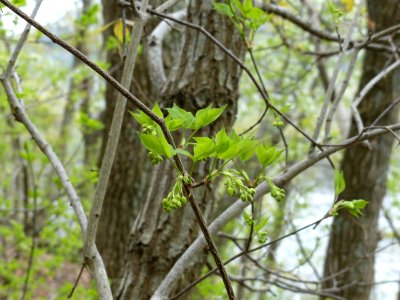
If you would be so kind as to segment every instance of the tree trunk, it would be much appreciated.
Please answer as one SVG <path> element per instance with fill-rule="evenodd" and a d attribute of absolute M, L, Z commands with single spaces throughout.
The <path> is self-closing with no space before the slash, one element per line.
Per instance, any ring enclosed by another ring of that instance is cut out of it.
<path fill-rule="evenodd" d="M 100 219 L 96 243 L 105 263 L 108 275 L 112 282 L 113 289 L 115 287 L 115 283 L 119 281 L 123 267 L 129 232 L 139 208 L 145 197 L 150 176 L 150 166 L 145 149 L 141 146 L 136 133 L 138 128 L 128 111 L 132 111 L 136 108 L 128 102 L 116 155 L 111 173 Z M 115 106 L 115 101 L 118 92 L 108 83 L 106 89 L 106 106 L 103 115 L 104 130 L 102 147 L 98 164 L 100 165 L 105 149 Z M 109 25 L 121 18 L 121 10 L 116 0 L 102 0 L 104 25 Z M 135 74 L 131 90 L 136 95 L 135 85 L 140 84 L 142 91 L 149 91 L 146 68 L 142 61 L 142 56 L 138 56 L 137 63 L 135 67 Z M 119 81 L 122 75 L 123 61 L 118 49 L 107 50 L 107 61 L 110 66 L 110 73 Z M 113 30 L 114 26 L 110 25 L 103 35 L 105 44 L 109 38 L 115 37 Z"/>
<path fill-rule="evenodd" d="M 340 199 L 364 199 L 370 201 L 364 210 L 364 216 L 359 219 L 355 219 L 346 212 L 342 212 L 333 222 L 326 257 L 324 271 L 324 277 L 329 279 L 323 283 L 323 288 L 338 288 L 336 294 L 350 300 L 362 300 L 369 299 L 374 279 L 374 253 L 379 239 L 378 228 L 378 220 L 381 206 L 385 193 L 388 168 L 394 138 L 388 134 L 369 141 L 371 142 L 371 150 L 362 143 L 346 149 L 342 163 L 346 184 L 346 190 L 340 195 Z M 384 78 L 372 89 L 361 103 L 359 109 L 364 125 L 368 127 L 400 94 L 400 70 L 396 70 Z M 394 0 L 385 1 L 384 6 L 379 0 L 368 0 L 369 24 L 373 24 L 378 31 L 400 22 L 399 3 Z M 382 53 L 366 49 L 361 82 L 361 87 L 365 86 L 373 77 L 380 73 L 388 63 L 393 63 L 393 59 Z M 385 125 L 395 123 L 397 119 L 398 109 L 393 109 L 380 120 L 379 125 Z M 353 119 L 350 136 L 357 134 L 357 129 Z M 347 271 L 338 274 L 342 269 Z"/>
<path fill-rule="evenodd" d="M 149 299 L 161 281 L 173 265 L 176 260 L 199 234 L 199 229 L 193 213 L 189 205 L 170 213 L 163 212 L 161 202 L 167 195 L 171 188 L 177 175 L 175 170 L 168 163 L 163 163 L 154 169 L 149 191 L 132 228 L 129 238 L 129 247 L 124 266 L 124 273 L 117 296 L 118 299 Z M 241 71 L 239 67 L 211 42 L 200 33 L 186 28 L 183 34 L 183 41 L 177 61 L 162 92 L 162 106 L 169 107 L 174 103 L 192 112 L 211 104 L 215 106 L 229 105 L 218 122 L 199 133 L 206 135 L 214 134 L 217 128 L 224 126 L 229 129 L 233 124 L 236 112 L 238 93 L 238 84 Z M 239 57 L 244 58 L 244 44 L 230 21 L 212 10 L 211 1 L 191 1 L 188 10 L 187 21 L 203 26 Z M 198 201 L 206 218 L 213 205 L 210 188 L 203 188 L 196 193 Z M 188 283 L 201 271 L 201 264 L 207 256 L 203 255 L 193 259 L 192 268 L 182 276 L 181 285 Z M 198 167 L 195 177 L 201 179 L 208 172 L 209 164 L 203 164 Z"/>

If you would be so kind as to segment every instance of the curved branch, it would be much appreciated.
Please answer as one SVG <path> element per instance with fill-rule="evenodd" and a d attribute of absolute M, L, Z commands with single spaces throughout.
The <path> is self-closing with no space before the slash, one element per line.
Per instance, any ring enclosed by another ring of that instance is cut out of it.
<path fill-rule="evenodd" d="M 339 42 L 343 42 L 343 38 L 339 39 L 337 35 L 330 32 L 316 29 L 299 17 L 295 15 L 287 9 L 283 8 L 278 5 L 270 4 L 260 4 L 260 8 L 266 12 L 277 15 L 287 20 L 296 25 L 305 31 L 310 33 L 315 36 L 328 41 Z"/>

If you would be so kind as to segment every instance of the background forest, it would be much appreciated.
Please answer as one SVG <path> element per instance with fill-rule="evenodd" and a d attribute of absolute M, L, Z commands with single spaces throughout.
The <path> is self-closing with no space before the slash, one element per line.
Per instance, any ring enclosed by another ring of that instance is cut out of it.
<path fill-rule="evenodd" d="M 45 0 L 0 0 L 0 280 L 0 299 L 352 299 L 400 299 L 400 202 L 399 131 L 400 83 L 400 2 L 395 0 L 323 0 L 238 1 L 152 0 L 148 1 L 98 0 L 55 1 Z"/>

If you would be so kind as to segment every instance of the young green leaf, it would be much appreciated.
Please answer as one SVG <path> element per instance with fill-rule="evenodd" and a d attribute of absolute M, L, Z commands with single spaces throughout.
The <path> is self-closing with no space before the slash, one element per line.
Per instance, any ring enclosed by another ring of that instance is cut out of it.
<path fill-rule="evenodd" d="M 239 157 L 240 160 L 244 162 L 248 160 L 252 157 L 253 157 L 254 153 L 254 149 L 250 149 L 249 151 L 241 153 Z"/>
<path fill-rule="evenodd" d="M 269 165 L 271 165 L 277 161 L 282 153 L 283 153 L 283 150 L 278 150 L 276 147 L 272 146 L 265 145 L 261 145 L 257 147 L 256 151 L 257 157 L 260 163 L 264 168 L 268 166 Z"/>
<path fill-rule="evenodd" d="M 332 209 L 331 209 L 329 214 L 332 216 L 337 216 L 339 211 L 342 209 L 346 209 L 350 214 L 357 218 L 363 215 L 362 211 L 361 211 L 368 203 L 369 202 L 364 200 L 358 199 L 360 200 L 354 200 L 350 201 L 346 200 L 341 200 L 336 203 Z"/>
<path fill-rule="evenodd" d="M 254 140 L 246 140 L 242 139 L 242 140 L 236 142 L 232 142 L 228 149 L 219 155 L 218 154 L 218 158 L 225 160 L 230 160 L 250 151 L 255 149 L 260 141 Z"/>
<path fill-rule="evenodd" d="M 152 125 L 156 123 L 148 116 L 142 111 L 138 110 L 135 111 L 137 112 L 129 112 L 136 121 L 141 125 L 146 125 L 150 124 Z"/>
<path fill-rule="evenodd" d="M 197 161 L 205 158 L 213 156 L 215 152 L 215 144 L 213 140 L 207 137 L 195 137 L 196 145 L 194 146 L 194 150 L 193 161 Z"/>
<path fill-rule="evenodd" d="M 267 223 L 269 218 L 267 216 L 263 216 L 265 217 L 262 217 L 260 221 L 256 224 L 254 228 L 255 232 L 257 232 L 261 230 Z"/>
<path fill-rule="evenodd" d="M 345 181 L 343 171 L 341 171 L 335 170 L 334 176 L 335 192 L 336 196 L 337 196 L 343 192 L 345 188 Z"/>
<path fill-rule="evenodd" d="M 181 119 L 172 119 L 170 115 L 169 115 L 165 118 L 165 122 L 169 130 L 170 131 L 174 131 L 182 127 L 183 123 L 183 120 Z"/>
<path fill-rule="evenodd" d="M 217 156 L 222 153 L 226 151 L 229 147 L 231 143 L 230 139 L 226 133 L 225 129 L 223 127 L 216 135 L 215 139 L 215 143 L 216 149 L 215 147 L 216 154 Z"/>
<path fill-rule="evenodd" d="M 152 110 L 158 117 L 163 117 L 163 114 L 157 102 L 156 103 Z"/>
<path fill-rule="evenodd" d="M 237 9 L 244 15 L 245 13 L 245 9 L 243 5 L 240 0 L 233 0 L 234 3 Z"/>
<path fill-rule="evenodd" d="M 254 221 L 250 215 L 245 212 L 243 212 L 243 217 L 246 224 L 250 226 L 252 225 Z"/>
<path fill-rule="evenodd" d="M 194 123 L 195 119 L 192 113 L 189 112 L 179 107 L 175 104 L 174 104 L 172 108 L 167 108 L 170 117 L 173 119 L 182 121 L 182 127 L 185 128 L 190 129 L 194 129 Z"/>
<path fill-rule="evenodd" d="M 178 154 L 181 154 L 185 156 L 190 157 L 193 161 L 193 155 L 188 151 L 183 149 L 177 148 L 176 150 L 175 148 L 175 152 Z"/>
<path fill-rule="evenodd" d="M 257 29 L 265 23 L 266 23 L 268 19 L 268 15 L 261 9 L 257 7 L 253 7 L 248 11 L 246 11 L 244 15 L 250 20 L 249 25 L 252 29 L 256 30 Z"/>
<path fill-rule="evenodd" d="M 139 137 L 143 145 L 150 151 L 160 155 L 166 156 L 167 158 L 171 158 L 175 153 L 174 149 L 173 148 L 166 140 L 163 136 L 157 136 L 150 134 L 145 134 L 139 133 Z"/>
<path fill-rule="evenodd" d="M 213 2 L 213 5 L 214 9 L 223 15 L 230 17 L 233 17 L 234 15 L 234 14 L 231 9 L 229 5 L 228 4 L 222 3 Z"/>
<path fill-rule="evenodd" d="M 243 10 L 246 12 L 250 11 L 253 7 L 253 3 L 252 2 L 254 1 L 250 0 L 244 0 L 243 6 Z"/>
<path fill-rule="evenodd" d="M 226 107 L 226 105 L 222 106 L 224 107 L 218 108 L 212 108 L 212 106 L 209 106 L 203 109 L 201 109 L 196 112 L 195 121 L 195 126 L 194 126 L 196 130 L 209 124 L 215 121 L 222 113 Z"/>

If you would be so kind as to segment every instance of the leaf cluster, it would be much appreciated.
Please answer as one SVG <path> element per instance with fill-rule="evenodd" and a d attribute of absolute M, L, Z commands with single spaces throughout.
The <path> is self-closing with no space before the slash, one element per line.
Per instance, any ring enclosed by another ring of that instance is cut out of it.
<path fill-rule="evenodd" d="M 209 125 L 217 120 L 221 115 L 226 107 L 214 108 L 210 106 L 199 110 L 194 114 L 179 107 L 175 104 L 170 108 L 166 108 L 164 114 L 157 103 L 152 110 L 156 115 L 164 119 L 165 124 L 170 131 L 178 131 L 181 139 L 178 147 L 174 148 L 166 139 L 160 126 L 142 111 L 131 112 L 132 116 L 141 124 L 142 130 L 138 134 L 142 144 L 149 150 L 149 156 L 153 165 L 160 163 L 165 159 L 169 160 L 179 173 L 173 189 L 163 201 L 164 210 L 168 212 L 186 203 L 182 190 L 183 184 L 192 184 L 191 176 L 196 167 L 201 161 L 212 160 L 210 172 L 203 181 L 209 183 L 218 176 L 222 176 L 226 179 L 225 188 L 229 196 L 238 195 L 244 201 L 252 201 L 255 193 L 254 187 L 263 179 L 266 168 L 277 162 L 283 151 L 254 138 L 251 134 L 247 136 L 239 136 L 234 129 L 229 133 L 223 128 L 212 137 L 198 135 L 199 129 Z M 256 179 L 252 181 L 244 169 L 239 167 L 235 162 L 244 162 L 252 158 L 255 155 L 260 165 L 260 172 Z M 173 159 L 174 155 L 183 155 L 191 161 L 190 176 L 180 173 Z M 275 186 L 271 189 L 273 197 L 281 201 L 284 197 L 284 191 Z M 225 169 L 229 163 L 233 164 L 236 168 Z"/>
<path fill-rule="evenodd" d="M 268 15 L 261 9 L 254 6 L 252 0 L 244 0 L 243 3 L 239 0 L 229 0 L 229 3 L 224 3 L 214 2 L 213 5 L 215 10 L 224 15 L 230 18 L 235 25 L 241 35 L 245 40 L 245 35 L 246 31 L 249 31 L 249 35 L 248 46 L 251 47 L 250 43 L 253 41 L 255 32 L 257 31 L 259 27 L 266 23 L 268 19 Z"/>

